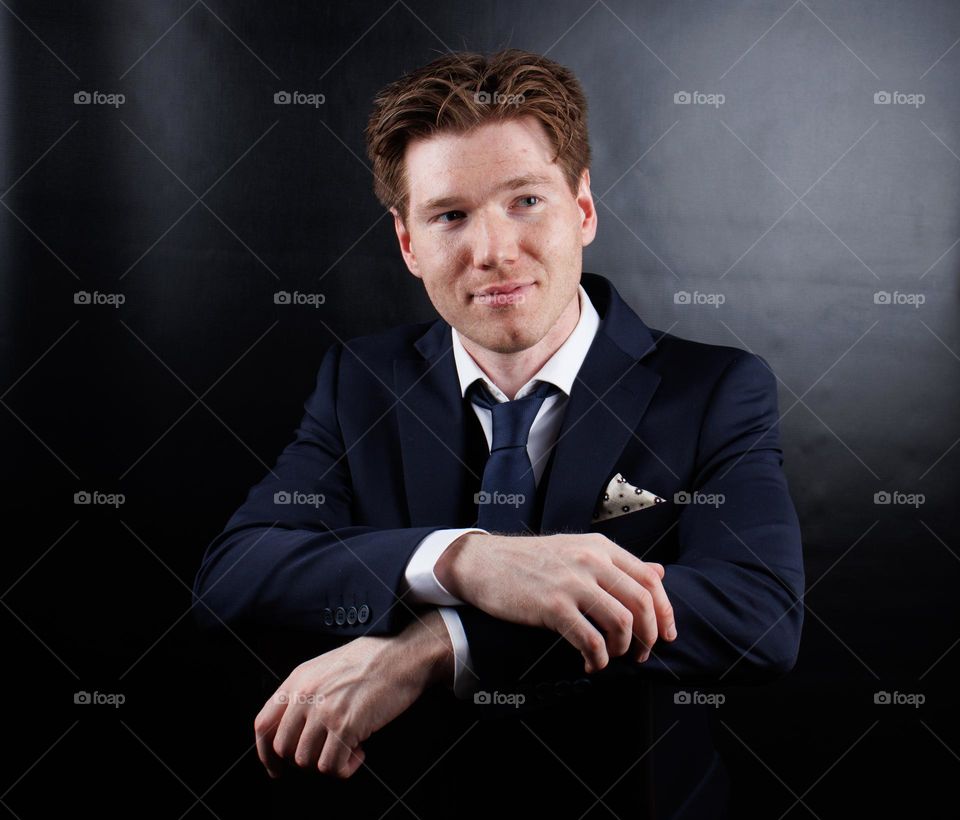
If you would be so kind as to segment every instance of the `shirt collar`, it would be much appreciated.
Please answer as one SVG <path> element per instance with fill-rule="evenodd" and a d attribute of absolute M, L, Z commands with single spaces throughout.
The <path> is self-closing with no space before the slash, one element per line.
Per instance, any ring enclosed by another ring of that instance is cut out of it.
<path fill-rule="evenodd" d="M 536 382 L 545 381 L 555 385 L 568 397 L 571 393 L 573 384 L 596 334 L 599 324 L 599 315 L 582 285 L 578 285 L 580 315 L 577 325 L 561 346 L 530 380 L 518 392 L 516 397 L 521 398 L 536 387 Z M 465 396 L 470 385 L 480 378 L 498 401 L 506 401 L 507 397 L 486 375 L 464 347 L 456 329 L 451 327 L 453 351 L 461 389 L 461 395 Z"/>

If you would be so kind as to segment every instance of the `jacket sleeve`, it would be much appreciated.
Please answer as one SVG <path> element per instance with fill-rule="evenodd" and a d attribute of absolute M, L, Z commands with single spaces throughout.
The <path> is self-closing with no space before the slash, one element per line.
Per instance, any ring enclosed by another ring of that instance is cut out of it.
<path fill-rule="evenodd" d="M 439 527 L 384 529 L 351 525 L 352 484 L 337 412 L 338 370 L 342 346 L 335 343 L 325 354 L 295 438 L 282 452 L 272 470 L 254 487 L 220 533 L 207 548 L 193 586 L 193 611 L 197 624 L 208 629 L 243 626 L 278 628 L 348 639 L 362 635 L 397 634 L 414 616 L 409 602 L 402 599 L 407 590 L 404 574 L 409 558 L 423 539 Z"/>
<path fill-rule="evenodd" d="M 799 524 L 782 468 L 775 378 L 763 358 L 744 352 L 727 366 L 714 388 L 700 430 L 693 491 L 715 496 L 715 504 L 695 503 L 684 505 L 678 520 L 679 553 L 676 562 L 667 565 L 663 585 L 675 612 L 678 637 L 674 642 L 657 641 L 647 662 L 639 664 L 625 656 L 613 658 L 606 668 L 589 677 L 597 679 L 642 675 L 666 682 L 703 683 L 748 683 L 774 679 L 792 669 L 797 657 L 803 619 L 804 572 Z M 583 657 L 571 644 L 550 630 L 501 621 L 471 606 L 457 607 L 470 648 L 473 670 L 481 689 L 512 687 L 519 691 L 543 681 L 584 677 Z"/>

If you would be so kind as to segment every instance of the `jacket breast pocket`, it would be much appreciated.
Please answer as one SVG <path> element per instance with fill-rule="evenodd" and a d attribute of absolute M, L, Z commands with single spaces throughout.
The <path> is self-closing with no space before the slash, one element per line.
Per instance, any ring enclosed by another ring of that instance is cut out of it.
<path fill-rule="evenodd" d="M 601 521 L 593 522 L 590 531 L 602 534 L 618 545 L 644 560 L 657 561 L 664 560 L 675 551 L 672 547 L 676 544 L 677 530 L 677 522 L 680 510 L 675 504 L 666 502 Z"/>

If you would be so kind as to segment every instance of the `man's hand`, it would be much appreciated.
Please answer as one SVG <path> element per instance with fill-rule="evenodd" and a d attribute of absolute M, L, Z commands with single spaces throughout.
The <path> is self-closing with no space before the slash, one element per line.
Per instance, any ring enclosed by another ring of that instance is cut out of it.
<path fill-rule="evenodd" d="M 583 654 L 587 674 L 605 667 L 609 658 L 625 654 L 637 638 L 632 657 L 643 663 L 659 635 L 669 642 L 676 638 L 673 610 L 661 583 L 666 569 L 659 563 L 643 561 L 599 533 L 580 533 L 545 536 L 503 536 L 469 532 L 452 543 L 439 558 L 434 571 L 439 581 L 450 593 L 501 620 L 548 628 L 558 632 Z"/>
<path fill-rule="evenodd" d="M 261 710 L 254 722 L 258 755 L 271 777 L 279 777 L 286 761 L 305 769 L 314 768 L 341 778 L 352 777 L 364 760 L 363 742 L 410 707 L 430 684 L 453 681 L 453 650 L 446 627 L 438 611 L 433 608 L 395 637 L 363 636 L 297 666 Z"/>

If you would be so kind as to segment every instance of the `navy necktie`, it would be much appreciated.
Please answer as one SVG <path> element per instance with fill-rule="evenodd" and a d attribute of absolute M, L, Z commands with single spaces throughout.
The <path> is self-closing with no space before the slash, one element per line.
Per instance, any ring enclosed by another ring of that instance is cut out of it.
<path fill-rule="evenodd" d="M 529 535 L 531 530 L 536 531 L 533 520 L 536 495 L 536 479 L 526 448 L 531 426 L 547 396 L 560 390 L 549 382 L 541 382 L 534 392 L 522 398 L 499 403 L 479 378 L 469 387 L 469 395 L 473 403 L 490 410 L 492 414 L 493 430 L 490 453 L 484 470 L 478 502 L 478 526 L 492 532 Z"/>

